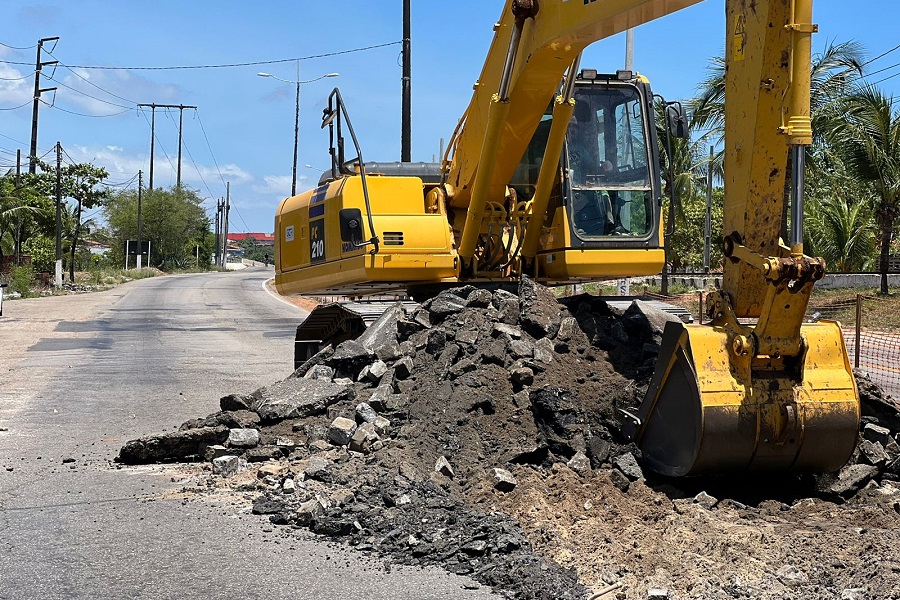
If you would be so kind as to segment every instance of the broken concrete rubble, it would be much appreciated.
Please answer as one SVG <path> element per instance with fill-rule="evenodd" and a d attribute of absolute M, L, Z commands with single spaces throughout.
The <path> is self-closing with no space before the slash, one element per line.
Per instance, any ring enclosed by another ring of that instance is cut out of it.
<path fill-rule="evenodd" d="M 271 422 L 323 413 L 332 404 L 355 397 L 355 393 L 352 387 L 317 379 L 290 379 L 262 388 L 254 392 L 253 409 L 263 422 Z"/>
<path fill-rule="evenodd" d="M 505 492 L 511 492 L 516 486 L 518 482 L 510 472 L 501 468 L 493 468 L 494 480 L 494 486 L 498 491 Z"/>
<path fill-rule="evenodd" d="M 338 445 L 345 445 L 349 444 L 352 437 L 357 428 L 356 422 L 350 419 L 343 417 L 337 417 L 332 421 L 328 432 L 329 440 Z"/>
<path fill-rule="evenodd" d="M 318 534 L 339 538 L 359 549 L 414 565 L 437 564 L 454 573 L 465 573 L 520 598 L 584 598 L 574 573 L 534 554 L 528 535 L 546 557 L 564 542 L 546 538 L 542 528 L 552 531 L 555 506 L 544 510 L 548 520 L 532 523 L 527 510 L 517 512 L 520 524 L 501 513 L 542 495 L 551 478 L 570 476 L 598 495 L 577 497 L 578 516 L 653 498 L 658 503 L 648 520 L 669 518 L 666 506 L 708 516 L 735 510 L 746 516 L 760 510 L 750 501 L 702 491 L 702 483 L 662 483 L 640 469 L 640 452 L 618 437 L 618 410 L 634 407 L 652 369 L 658 335 L 666 320 L 638 305 L 628 309 L 629 323 L 601 300 L 583 295 L 556 301 L 545 287 L 523 281 L 524 300 L 503 290 L 462 289 L 442 292 L 440 302 L 425 303 L 409 317 L 397 310 L 367 343 L 347 344 L 320 352 L 289 379 L 254 393 L 245 404 L 235 395 L 223 404 L 233 412 L 253 410 L 260 436 L 258 449 L 226 448 L 250 461 L 265 456 L 289 470 L 268 473 L 258 481 L 262 495 L 253 510 L 277 523 L 305 527 Z M 851 502 L 869 482 L 900 475 L 900 452 L 889 424 L 892 417 L 880 403 L 883 418 L 871 417 L 854 463 L 808 494 Z M 218 413 L 190 424 L 236 422 L 238 416 Z M 223 440 L 199 452 L 218 460 Z M 720 586 L 703 598 L 727 597 Z M 379 378 L 371 375 L 377 362 L 385 366 Z M 285 435 L 296 439 L 291 445 L 277 442 Z M 689 509 L 693 503 L 711 510 Z"/>
<path fill-rule="evenodd" d="M 233 455 L 223 455 L 212 460 L 213 472 L 226 477 L 230 477 L 236 475 L 240 469 L 241 464 L 240 457 Z"/>
<path fill-rule="evenodd" d="M 260 440 L 259 430 L 253 429 L 236 428 L 234 429 L 230 429 L 226 443 L 229 447 L 244 448 L 252 448 L 258 445 Z"/>
<path fill-rule="evenodd" d="M 149 463 L 166 460 L 183 459 L 204 455 L 207 446 L 221 444 L 225 442 L 229 435 L 229 429 L 222 425 L 214 427 L 203 427 L 161 434 L 127 442 L 121 449 L 117 461 L 127 464 L 138 464 Z"/>

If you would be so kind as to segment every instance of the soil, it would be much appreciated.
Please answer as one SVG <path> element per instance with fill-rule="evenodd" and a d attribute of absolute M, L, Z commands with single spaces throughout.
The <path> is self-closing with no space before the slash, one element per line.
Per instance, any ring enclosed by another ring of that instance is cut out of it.
<path fill-rule="evenodd" d="M 266 388 L 248 397 L 223 397 L 223 412 L 184 424 L 185 429 L 225 424 L 258 428 L 261 442 L 254 448 L 220 448 L 215 453 L 240 456 L 241 475 L 223 476 L 207 462 L 205 482 L 190 491 L 205 493 L 234 485 L 254 492 L 253 510 L 277 524 L 303 527 L 371 553 L 409 564 L 434 564 L 474 578 L 513 598 L 583 598 L 604 590 L 603 598 L 645 599 L 653 588 L 666 590 L 667 598 L 855 599 L 900 598 L 900 487 L 900 447 L 886 439 L 858 450 L 851 462 L 867 474 L 841 493 L 829 487 L 835 477 L 773 476 L 668 480 L 640 472 L 640 452 L 619 435 L 618 409 L 634 407 L 643 396 L 659 344 L 660 316 L 635 305 L 623 315 L 587 295 L 558 302 L 547 289 L 527 282 L 518 295 L 467 288 L 446 291 L 396 323 L 388 323 L 389 336 L 368 349 L 352 341 L 320 353 L 291 376 L 341 382 L 355 393 L 308 415 L 261 423 L 255 413 L 268 398 Z M 886 426 L 893 438 L 894 405 L 867 383 L 864 395 L 877 399 L 888 417 L 867 416 L 862 423 Z M 350 444 L 339 438 L 341 417 L 357 435 Z M 387 373 L 369 374 L 382 361 Z"/>

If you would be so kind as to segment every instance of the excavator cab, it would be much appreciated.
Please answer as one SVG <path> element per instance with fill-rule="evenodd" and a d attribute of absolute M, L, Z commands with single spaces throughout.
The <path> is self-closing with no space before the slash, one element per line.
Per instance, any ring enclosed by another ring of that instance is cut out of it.
<path fill-rule="evenodd" d="M 658 157 L 649 143 L 653 130 L 645 117 L 648 107 L 641 88 L 648 89 L 642 80 L 628 85 L 609 86 L 609 80 L 598 80 L 596 74 L 587 80 L 582 70 L 580 84 L 576 81 L 574 113 L 566 136 L 565 169 L 572 229 L 577 240 L 587 242 L 613 238 L 612 243 L 620 243 L 628 238 L 647 240 L 658 232 L 659 215 L 658 204 L 658 187 L 651 161 Z"/>
<path fill-rule="evenodd" d="M 646 79 L 627 70 L 605 75 L 590 69 L 582 69 L 575 79 L 572 97 L 574 106 L 566 127 L 558 174 L 549 198 L 546 227 L 550 230 L 538 251 L 538 279 L 550 283 L 578 278 L 616 277 L 659 273 L 664 260 L 661 230 L 661 185 L 652 92 Z M 511 183 L 518 197 L 531 198 L 551 126 L 554 106 L 550 105 L 538 127 Z"/>

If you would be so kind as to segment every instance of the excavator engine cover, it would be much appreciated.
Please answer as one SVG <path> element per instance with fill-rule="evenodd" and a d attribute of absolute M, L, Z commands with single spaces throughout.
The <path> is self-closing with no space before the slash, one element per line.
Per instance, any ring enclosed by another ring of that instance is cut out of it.
<path fill-rule="evenodd" d="M 633 435 L 642 451 L 645 465 L 664 476 L 682 476 L 734 472 L 745 470 L 826 472 L 838 470 L 848 460 L 856 444 L 860 413 L 858 394 L 839 325 L 833 321 L 802 325 L 803 350 L 798 358 L 785 358 L 736 354 L 724 327 L 668 323 L 664 332 L 658 362 L 645 399 L 640 407 Z"/>

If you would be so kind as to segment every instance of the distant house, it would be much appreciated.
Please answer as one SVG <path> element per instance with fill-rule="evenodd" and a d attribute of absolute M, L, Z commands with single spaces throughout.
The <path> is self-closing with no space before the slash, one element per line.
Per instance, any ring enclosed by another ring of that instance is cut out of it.
<path fill-rule="evenodd" d="M 107 251 L 111 250 L 110 246 L 102 243 L 91 240 L 84 240 L 83 244 L 84 243 L 88 248 L 91 254 L 103 255 Z"/>
<path fill-rule="evenodd" d="M 256 242 L 257 247 L 274 247 L 274 234 L 258 233 L 236 233 L 228 232 L 228 242 L 231 244 L 242 242 L 249 238 L 253 238 Z"/>

